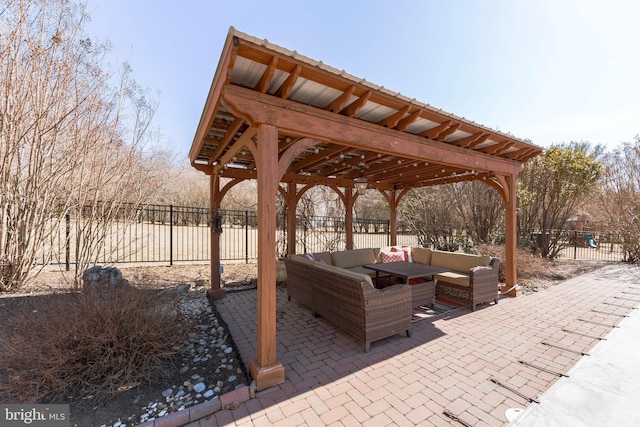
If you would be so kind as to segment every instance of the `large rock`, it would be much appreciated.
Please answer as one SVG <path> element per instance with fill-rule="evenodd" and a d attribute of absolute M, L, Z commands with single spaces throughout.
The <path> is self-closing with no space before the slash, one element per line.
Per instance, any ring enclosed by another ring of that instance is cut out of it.
<path fill-rule="evenodd" d="M 121 271 L 115 267 L 109 267 L 103 268 L 100 264 L 86 270 L 83 274 L 83 291 L 114 291 L 130 287 L 128 280 L 124 279 Z"/>

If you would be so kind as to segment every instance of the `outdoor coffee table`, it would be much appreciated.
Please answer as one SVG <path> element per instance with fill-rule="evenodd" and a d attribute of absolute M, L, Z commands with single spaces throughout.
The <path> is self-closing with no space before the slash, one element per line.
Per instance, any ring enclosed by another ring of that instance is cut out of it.
<path fill-rule="evenodd" d="M 433 307 L 435 296 L 435 288 L 436 282 L 435 275 L 441 273 L 450 271 L 449 269 L 437 267 L 416 263 L 403 261 L 399 262 L 368 264 L 363 266 L 376 272 L 376 284 L 380 279 L 380 273 L 385 273 L 391 276 L 400 278 L 403 282 L 411 285 L 412 301 L 412 306 L 415 307 L 427 305 Z M 416 281 L 410 279 L 425 279 L 422 281 Z"/>

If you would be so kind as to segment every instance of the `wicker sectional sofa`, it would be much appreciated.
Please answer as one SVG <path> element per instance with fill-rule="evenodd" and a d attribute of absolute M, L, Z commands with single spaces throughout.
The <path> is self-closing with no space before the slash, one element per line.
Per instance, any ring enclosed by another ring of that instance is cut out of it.
<path fill-rule="evenodd" d="M 381 289 L 374 288 L 370 275 L 355 272 L 323 262 L 313 261 L 301 256 L 291 256 L 284 260 L 287 271 L 287 289 L 289 300 L 293 299 L 310 308 L 314 316 L 319 315 L 345 333 L 353 337 L 368 352 L 372 342 L 403 332 L 409 337 L 411 333 L 411 317 L 412 309 L 410 285 L 400 284 Z"/>
<path fill-rule="evenodd" d="M 436 297 L 464 305 L 469 305 L 474 312 L 478 304 L 489 302 L 497 303 L 499 296 L 499 286 L 498 273 L 500 261 L 496 258 L 457 252 L 449 252 L 417 247 L 413 247 L 409 250 L 413 262 L 449 269 L 451 271 L 436 275 Z M 338 267 L 349 272 L 364 274 L 372 277 L 376 274 L 371 270 L 364 268 L 363 265 L 381 262 L 381 252 L 392 251 L 391 247 L 386 248 L 369 248 L 344 251 L 313 253 L 310 257 L 321 264 Z M 302 280 L 308 280 L 308 277 L 299 277 L 287 267 L 287 276 L 294 275 L 291 279 L 287 278 L 287 285 L 289 296 L 295 298 L 305 305 L 310 306 L 310 295 L 308 291 L 302 291 L 303 295 L 294 295 L 301 291 L 294 285 Z M 303 258 L 310 262 L 306 255 L 294 255 L 293 258 Z M 292 291 L 289 283 L 294 283 Z"/>

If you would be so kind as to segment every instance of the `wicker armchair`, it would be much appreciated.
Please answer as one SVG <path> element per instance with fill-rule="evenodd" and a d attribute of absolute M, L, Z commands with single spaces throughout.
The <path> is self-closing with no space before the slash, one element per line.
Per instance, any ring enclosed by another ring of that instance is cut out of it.
<path fill-rule="evenodd" d="M 499 294 L 499 288 L 498 273 L 500 261 L 496 258 L 492 258 L 488 267 L 475 267 L 470 270 L 469 286 L 463 286 L 447 282 L 439 275 L 436 286 L 436 295 L 441 298 L 465 305 L 471 305 L 472 311 L 475 311 L 476 306 L 481 303 L 494 301 L 497 305 Z"/>

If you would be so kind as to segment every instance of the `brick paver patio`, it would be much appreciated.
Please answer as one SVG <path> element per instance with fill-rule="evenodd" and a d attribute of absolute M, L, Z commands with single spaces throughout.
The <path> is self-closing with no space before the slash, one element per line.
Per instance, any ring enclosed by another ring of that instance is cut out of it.
<path fill-rule="evenodd" d="M 243 403 L 222 405 L 227 408 L 187 425 L 191 427 L 203 427 L 223 425 L 254 426 L 340 425 L 349 426 L 424 426 L 463 425 L 443 414 L 446 409 L 473 426 L 499 426 L 507 424 L 504 412 L 509 408 L 523 408 L 545 391 L 559 378 L 555 373 L 566 373 L 590 349 L 613 328 L 617 321 L 639 303 L 633 292 L 640 293 L 640 267 L 613 265 L 570 280 L 537 293 L 512 299 L 502 299 L 498 305 L 487 305 L 474 312 L 464 309 L 453 311 L 433 320 L 423 320 L 413 324 L 411 338 L 401 334 L 373 343 L 369 353 L 363 353 L 360 346 L 322 319 L 312 317 L 309 310 L 287 299 L 284 287 L 277 290 L 277 354 L 286 371 L 286 383 L 257 393 L 256 397 Z M 228 293 L 215 304 L 227 323 L 245 364 L 255 357 L 256 290 Z"/>

